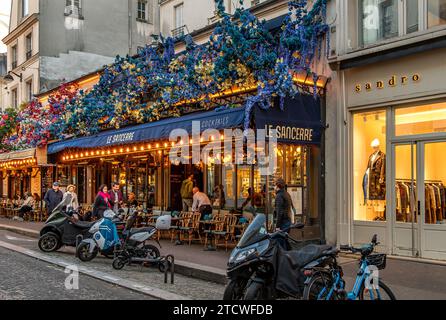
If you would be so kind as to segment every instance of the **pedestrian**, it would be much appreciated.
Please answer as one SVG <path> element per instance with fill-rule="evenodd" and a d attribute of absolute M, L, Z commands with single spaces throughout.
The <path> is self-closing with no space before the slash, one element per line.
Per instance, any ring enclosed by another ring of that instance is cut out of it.
<path fill-rule="evenodd" d="M 188 178 L 183 181 L 181 186 L 180 193 L 182 200 L 182 206 L 183 212 L 187 212 L 192 208 L 193 202 L 193 182 L 194 176 L 192 173 Z"/>
<path fill-rule="evenodd" d="M 291 214 L 292 202 L 290 194 L 286 191 L 285 187 L 285 183 L 283 179 L 278 179 L 276 183 L 275 189 L 276 193 L 275 204 L 275 213 L 277 221 L 276 224 L 276 231 L 288 231 L 291 225 Z"/>
<path fill-rule="evenodd" d="M 30 212 L 35 209 L 36 202 L 40 201 L 40 200 L 37 194 L 32 195 L 28 193 L 27 192 L 26 197 L 26 198 L 24 202 L 17 212 L 18 214 L 17 216 L 13 217 L 13 220 L 24 221 L 24 216 Z"/>
<path fill-rule="evenodd" d="M 112 189 L 109 191 L 110 199 L 113 211 L 117 214 L 119 210 L 122 206 L 123 202 L 123 195 L 121 191 L 120 192 L 120 187 L 119 183 L 115 182 L 113 183 L 112 184 Z"/>
<path fill-rule="evenodd" d="M 193 193 L 193 198 L 192 211 L 195 212 L 200 212 L 201 214 L 201 220 L 204 220 L 205 215 L 211 215 L 213 210 L 211 204 L 211 202 L 209 198 L 205 193 L 201 192 L 200 192 L 199 188 L 195 187 L 192 191 Z"/>
<path fill-rule="evenodd" d="M 74 185 L 69 185 L 67 188 L 67 192 L 65 193 L 62 201 L 66 201 L 64 200 L 69 196 L 71 196 L 71 200 L 70 201 L 68 205 L 67 203 L 67 207 L 71 207 L 72 210 L 77 212 L 79 208 L 79 204 L 77 194 L 75 193 L 76 189 L 76 186 Z"/>
<path fill-rule="evenodd" d="M 44 196 L 44 200 L 46 204 L 47 210 L 48 215 L 50 215 L 55 208 L 62 202 L 63 197 L 63 193 L 60 189 L 60 185 L 58 182 L 54 182 L 53 185 L 52 189 L 48 190 Z"/>
<path fill-rule="evenodd" d="M 107 185 L 103 184 L 104 185 L 101 185 L 93 206 L 93 213 L 92 211 L 93 216 L 99 219 L 103 218 L 103 215 L 106 210 L 112 209 L 112 205 L 110 197 L 110 194 L 108 193 L 108 189 Z"/>

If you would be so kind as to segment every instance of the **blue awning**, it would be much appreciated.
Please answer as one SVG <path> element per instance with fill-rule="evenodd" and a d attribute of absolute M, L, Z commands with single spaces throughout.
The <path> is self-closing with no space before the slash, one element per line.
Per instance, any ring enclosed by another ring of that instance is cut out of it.
<path fill-rule="evenodd" d="M 150 141 L 162 139 L 168 139 L 171 131 L 175 129 L 184 129 L 190 134 L 192 131 L 192 121 L 201 121 L 201 130 L 212 129 L 223 130 L 221 129 L 242 127 L 244 122 L 244 116 L 245 108 L 234 108 L 236 109 L 215 110 L 207 112 L 195 113 L 176 118 L 171 118 L 121 129 L 107 131 L 91 136 L 62 141 L 50 144 L 48 147 L 48 154 L 54 154 L 69 148 L 93 148 L 135 143 L 145 141 Z"/>

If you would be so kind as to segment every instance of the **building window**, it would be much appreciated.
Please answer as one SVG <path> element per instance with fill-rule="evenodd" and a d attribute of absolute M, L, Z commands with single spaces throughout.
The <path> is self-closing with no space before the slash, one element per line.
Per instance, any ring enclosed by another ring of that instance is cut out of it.
<path fill-rule="evenodd" d="M 11 94 L 11 103 L 13 108 L 17 109 L 18 107 L 18 94 L 17 89 L 12 89 Z"/>
<path fill-rule="evenodd" d="M 31 33 L 26 36 L 26 58 L 27 60 L 31 58 L 32 54 L 32 33 Z"/>
<path fill-rule="evenodd" d="M 185 28 L 184 24 L 183 15 L 184 4 L 183 3 L 174 7 L 174 22 L 175 29 L 172 30 L 172 35 L 175 39 L 176 38 L 184 36 L 185 32 Z"/>
<path fill-rule="evenodd" d="M 428 0 L 428 10 L 427 14 L 428 28 L 434 27 L 435 26 L 442 25 L 446 24 L 446 0 Z"/>
<path fill-rule="evenodd" d="M 137 14 L 137 18 L 138 20 L 146 22 L 147 20 L 147 2 L 145 1 L 138 1 Z"/>
<path fill-rule="evenodd" d="M 29 13 L 29 0 L 23 0 L 21 1 L 22 17 L 26 17 Z"/>
<path fill-rule="evenodd" d="M 386 221 L 386 110 L 376 110 L 378 111 L 355 113 L 353 116 L 353 154 L 354 220 L 359 221 Z"/>
<path fill-rule="evenodd" d="M 18 63 L 17 60 L 17 45 L 13 45 L 11 49 L 11 65 L 12 69 L 13 69 L 17 68 Z"/>
<path fill-rule="evenodd" d="M 31 101 L 33 98 L 33 93 L 32 80 L 30 80 L 26 82 L 26 89 L 27 101 Z"/>
<path fill-rule="evenodd" d="M 74 16 L 80 18 L 82 18 L 83 17 L 82 12 L 82 4 L 81 0 L 66 0 L 65 15 L 68 16 Z"/>
<path fill-rule="evenodd" d="M 406 3 L 406 33 L 409 34 L 415 32 L 419 30 L 419 3 L 418 5 L 419 0 L 407 0 Z"/>
<path fill-rule="evenodd" d="M 376 43 L 378 41 L 398 36 L 398 2 L 395 0 L 380 1 L 376 0 L 361 0 L 360 3 L 359 17 L 360 25 L 360 44 L 364 46 Z"/>

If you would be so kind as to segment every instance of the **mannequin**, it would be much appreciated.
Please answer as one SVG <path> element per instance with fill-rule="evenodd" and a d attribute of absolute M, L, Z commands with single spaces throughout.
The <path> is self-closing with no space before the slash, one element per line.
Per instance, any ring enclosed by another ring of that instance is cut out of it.
<path fill-rule="evenodd" d="M 374 139 L 371 144 L 373 152 L 369 157 L 366 172 L 364 176 L 363 186 L 364 192 L 364 199 L 365 205 L 372 205 L 374 210 L 377 214 L 376 220 L 385 220 L 385 208 L 386 186 L 385 180 L 386 168 L 386 156 L 380 149 L 380 143 L 379 139 Z M 371 203 L 367 201 L 371 199 Z"/>

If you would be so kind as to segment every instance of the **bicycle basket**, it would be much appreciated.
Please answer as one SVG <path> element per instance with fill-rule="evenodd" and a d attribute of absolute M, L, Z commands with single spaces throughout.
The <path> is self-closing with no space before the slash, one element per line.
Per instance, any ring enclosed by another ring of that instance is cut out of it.
<path fill-rule="evenodd" d="M 368 265 L 372 265 L 377 267 L 379 271 L 385 269 L 386 265 L 386 254 L 374 254 L 372 255 L 371 255 L 366 258 Z"/>

